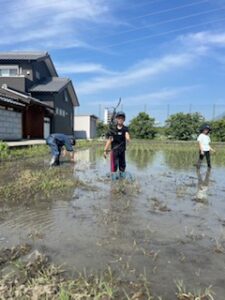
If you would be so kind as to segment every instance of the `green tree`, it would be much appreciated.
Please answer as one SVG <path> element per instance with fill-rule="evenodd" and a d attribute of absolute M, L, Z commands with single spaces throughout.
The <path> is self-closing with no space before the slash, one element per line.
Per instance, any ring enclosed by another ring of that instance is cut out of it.
<path fill-rule="evenodd" d="M 213 140 L 221 142 L 225 142 L 225 118 L 222 119 L 214 121 L 211 123 L 212 129 L 212 136 Z"/>
<path fill-rule="evenodd" d="M 166 133 L 170 138 L 180 140 L 191 140 L 195 138 L 199 132 L 199 130 L 201 126 L 204 122 L 204 118 L 201 114 L 197 113 L 191 113 L 193 114 L 187 113 L 188 114 L 181 113 L 177 113 L 175 114 L 170 116 L 166 121 Z"/>
<path fill-rule="evenodd" d="M 134 118 L 130 121 L 129 128 L 131 135 L 133 138 L 144 139 L 152 139 L 154 138 L 156 134 L 156 130 L 154 126 L 155 120 L 155 119 L 150 117 L 147 113 L 143 112 L 140 112 L 137 117 Z"/>
<path fill-rule="evenodd" d="M 104 122 L 100 121 L 98 121 L 97 124 L 96 132 L 98 133 L 96 133 L 98 138 L 99 137 L 105 136 L 108 130 L 108 125 L 104 124 Z"/>

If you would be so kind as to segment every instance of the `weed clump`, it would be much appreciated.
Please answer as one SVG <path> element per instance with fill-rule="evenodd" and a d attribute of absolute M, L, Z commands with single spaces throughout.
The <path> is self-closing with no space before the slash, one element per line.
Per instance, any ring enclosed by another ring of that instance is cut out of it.
<path fill-rule="evenodd" d="M 66 169 L 62 170 L 58 168 L 41 170 L 34 170 L 26 169 L 19 172 L 19 174 L 16 174 L 14 180 L 10 181 L 10 182 L 0 186 L 0 202 L 7 201 L 17 202 L 20 201 L 24 201 L 38 197 L 39 199 L 49 197 L 55 193 L 61 193 L 76 187 L 81 184 L 78 180 L 73 178 Z"/>
<path fill-rule="evenodd" d="M 9 260 L 7 265 L 11 265 L 11 270 L 9 274 L 0 275 L 0 293 L 1 299 L 46 299 L 61 300 L 70 299 L 79 300 L 96 299 L 103 300 L 118 299 L 122 300 L 129 299 L 137 300 L 146 299 L 153 299 L 149 288 L 149 284 L 145 279 L 141 279 L 136 282 L 123 282 L 112 272 L 110 268 L 101 273 L 79 273 L 75 275 L 75 278 L 70 279 L 64 270 L 51 264 L 46 256 L 37 251 L 33 251 L 31 254 L 24 256 L 23 253 L 18 261 L 14 262 Z M 4 251 L 10 251 L 10 249 L 4 249 Z"/>
<path fill-rule="evenodd" d="M 177 289 L 177 299 L 180 300 L 214 300 L 214 293 L 211 286 L 203 290 L 193 291 L 195 292 L 189 292 L 187 291 L 183 281 L 182 280 L 177 282 L 176 281 Z"/>

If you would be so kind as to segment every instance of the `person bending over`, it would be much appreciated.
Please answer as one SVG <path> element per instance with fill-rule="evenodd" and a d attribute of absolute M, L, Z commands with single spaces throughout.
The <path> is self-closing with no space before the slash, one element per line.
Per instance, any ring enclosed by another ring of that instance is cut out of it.
<path fill-rule="evenodd" d="M 51 148 L 51 152 L 52 156 L 50 163 L 50 166 L 58 166 L 60 163 L 60 156 L 62 152 L 62 149 L 64 146 L 65 150 L 63 150 L 63 156 L 65 156 L 67 152 L 69 152 L 71 161 L 74 162 L 75 162 L 75 155 L 73 146 L 75 145 L 75 138 L 67 136 L 67 135 L 59 133 L 54 133 L 56 134 L 51 134 L 47 139 L 46 141 L 47 145 Z"/>

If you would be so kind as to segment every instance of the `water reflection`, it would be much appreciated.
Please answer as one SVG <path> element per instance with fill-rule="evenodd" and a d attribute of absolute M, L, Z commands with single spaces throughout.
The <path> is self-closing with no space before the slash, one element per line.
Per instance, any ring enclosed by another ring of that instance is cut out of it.
<path fill-rule="evenodd" d="M 91 148 L 87 149 L 77 152 L 76 155 L 77 161 L 80 161 L 84 163 L 95 163 L 97 159 L 98 156 L 97 153 L 96 149 L 89 149 Z"/>
<path fill-rule="evenodd" d="M 208 192 L 210 176 L 211 172 L 209 168 L 203 177 L 203 175 L 200 170 L 197 170 L 198 183 L 197 188 L 196 199 L 200 201 L 207 201 L 208 197 Z"/>
<path fill-rule="evenodd" d="M 130 149 L 127 153 L 128 160 L 134 164 L 138 169 L 143 169 L 153 164 L 156 152 L 151 149 L 143 149 L 137 148 L 139 149 Z"/>
<path fill-rule="evenodd" d="M 179 170 L 185 169 L 189 169 L 193 168 L 194 163 L 196 160 L 196 151 L 184 150 L 180 151 L 176 151 L 176 149 L 173 150 L 175 151 L 167 150 L 163 150 L 166 165 L 172 169 Z"/>

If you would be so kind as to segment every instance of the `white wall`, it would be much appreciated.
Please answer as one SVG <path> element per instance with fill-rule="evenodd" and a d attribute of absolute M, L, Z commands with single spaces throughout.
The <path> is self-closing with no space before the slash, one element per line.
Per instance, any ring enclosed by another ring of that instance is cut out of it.
<path fill-rule="evenodd" d="M 90 139 L 90 116 L 75 116 L 74 119 L 74 123 L 75 137 L 79 139 Z"/>
<path fill-rule="evenodd" d="M 75 137 L 78 139 L 91 139 L 96 137 L 96 118 L 92 118 L 94 117 L 88 115 L 86 116 L 80 116 L 75 115 L 74 119 L 74 123 Z"/>

